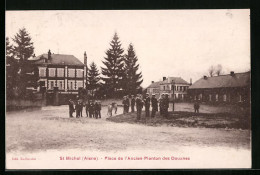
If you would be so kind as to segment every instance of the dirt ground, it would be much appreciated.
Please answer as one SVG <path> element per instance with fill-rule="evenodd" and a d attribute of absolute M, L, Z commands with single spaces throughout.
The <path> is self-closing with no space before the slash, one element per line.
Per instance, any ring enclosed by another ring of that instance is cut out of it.
<path fill-rule="evenodd" d="M 173 168 L 203 168 L 250 167 L 251 147 L 250 142 L 251 134 L 250 130 L 214 128 L 177 127 L 164 125 L 156 126 L 151 126 L 140 123 L 136 124 L 126 123 L 119 123 L 108 121 L 106 115 L 107 111 L 106 107 L 102 107 L 102 119 L 86 118 L 83 112 L 83 118 L 69 118 L 68 113 L 68 106 L 48 106 L 38 110 L 31 110 L 16 112 L 7 112 L 6 117 L 6 154 L 7 168 L 16 169 L 53 168 L 72 169 L 77 168 L 84 169 L 95 168 L 93 169 L 106 168 Z M 187 156 L 192 159 L 188 162 L 177 161 L 174 163 L 162 161 L 163 162 L 143 161 L 139 163 L 124 161 L 109 162 L 104 160 L 104 156 L 128 156 L 167 156 L 171 155 L 178 156 Z M 96 162 L 78 163 L 63 162 L 62 165 L 58 157 L 62 155 L 82 156 L 83 155 L 98 157 L 102 159 Z M 21 156 L 26 157 L 32 157 L 37 159 L 37 161 L 16 161 L 12 158 Z M 118 107 L 118 114 L 122 114 L 122 107 Z"/>
<path fill-rule="evenodd" d="M 31 152 L 52 149 L 72 149 L 81 148 L 79 149 L 108 150 L 144 149 L 170 149 L 173 147 L 180 147 L 185 145 L 210 146 L 225 146 L 235 148 L 250 149 L 250 130 L 223 129 L 195 128 L 188 128 L 163 126 L 157 127 L 140 125 L 140 124 L 135 125 L 126 123 L 120 123 L 110 122 L 106 120 L 107 109 L 103 107 L 101 119 L 92 119 L 84 117 L 79 119 L 75 118 L 68 118 L 68 106 L 59 106 L 57 107 L 51 106 L 49 107 L 44 107 L 42 110 L 18 112 L 8 112 L 6 116 L 6 152 L 19 151 L 26 151 Z M 118 114 L 122 113 L 122 108 L 119 106 Z"/>

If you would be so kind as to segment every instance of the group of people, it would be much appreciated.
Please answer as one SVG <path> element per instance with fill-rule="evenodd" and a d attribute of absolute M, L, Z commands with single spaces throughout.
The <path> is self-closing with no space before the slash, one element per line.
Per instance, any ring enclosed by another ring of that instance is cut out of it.
<path fill-rule="evenodd" d="M 69 100 L 69 117 L 73 117 L 73 113 L 76 112 L 76 118 L 83 117 L 82 111 L 85 106 L 86 117 L 93 118 L 97 118 L 95 119 L 101 118 L 101 102 L 96 100 L 89 100 L 83 101 L 82 99 L 78 99 L 77 97 L 77 99 L 74 103 L 72 99 Z"/>
<path fill-rule="evenodd" d="M 137 94 L 137 96 L 132 95 L 131 98 L 129 96 L 125 96 L 124 95 L 122 105 L 123 103 L 123 112 L 124 114 L 129 112 L 130 106 L 131 108 L 131 112 L 135 112 L 135 108 L 136 106 L 137 114 L 137 120 L 140 120 L 141 116 L 141 112 L 143 107 L 145 107 L 145 115 L 146 117 L 150 117 L 150 107 L 152 107 L 151 117 L 154 118 L 156 113 L 158 110 L 158 106 L 159 104 L 160 115 L 164 116 L 162 117 L 168 117 L 169 99 L 167 94 L 162 94 L 160 99 L 158 100 L 156 99 L 155 94 L 152 94 L 152 95 L 151 99 L 149 95 L 148 92 L 144 98 L 143 97 L 141 94 Z"/>

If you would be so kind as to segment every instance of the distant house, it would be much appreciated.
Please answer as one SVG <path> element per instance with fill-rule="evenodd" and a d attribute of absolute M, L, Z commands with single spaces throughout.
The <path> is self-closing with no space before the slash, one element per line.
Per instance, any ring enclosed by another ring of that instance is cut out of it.
<path fill-rule="evenodd" d="M 173 98 L 177 100 L 182 100 L 186 99 L 187 95 L 187 90 L 190 85 L 187 81 L 184 80 L 180 77 L 167 77 L 169 78 L 163 77 L 163 81 L 153 82 L 148 86 L 147 91 L 150 95 L 155 94 L 157 98 L 161 96 L 163 94 L 168 94 L 169 96 L 169 98 Z M 174 87 L 174 96 L 173 93 L 173 85 Z"/>
<path fill-rule="evenodd" d="M 250 72 L 240 73 L 234 73 L 233 71 L 229 73 L 231 74 L 226 75 L 222 75 L 218 76 L 210 77 L 205 76 L 197 81 L 192 85 L 189 88 L 188 92 L 190 99 L 195 100 L 201 100 L 202 102 L 217 103 L 218 103 L 222 102 L 227 103 L 250 102 Z"/>
<path fill-rule="evenodd" d="M 87 61 L 87 57 L 85 52 L 84 55 L 84 64 L 77 58 L 76 57 L 72 55 L 58 54 L 52 54 L 49 50 L 48 54 L 42 54 L 38 56 L 31 59 L 29 60 L 32 61 L 37 68 L 38 66 L 39 74 L 39 83 L 41 87 L 46 87 L 47 92 L 51 91 L 55 88 L 53 87 L 58 87 L 59 92 L 62 94 L 77 94 L 78 88 L 85 88 L 86 84 Z"/>

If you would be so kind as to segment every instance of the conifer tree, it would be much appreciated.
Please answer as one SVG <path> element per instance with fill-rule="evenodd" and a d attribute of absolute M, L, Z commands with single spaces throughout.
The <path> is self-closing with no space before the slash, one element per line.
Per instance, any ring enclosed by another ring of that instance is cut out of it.
<path fill-rule="evenodd" d="M 25 28 L 21 28 L 23 29 L 19 29 L 18 33 L 12 39 L 14 43 L 13 49 L 14 57 L 18 60 L 19 68 L 17 76 L 18 90 L 18 94 L 23 97 L 26 93 L 25 94 L 27 85 L 28 87 L 28 81 L 31 85 L 37 83 L 35 82 L 36 78 L 34 74 L 35 67 L 33 67 L 28 60 L 32 55 L 33 57 L 34 52 L 33 41 L 32 43 L 31 38 Z"/>
<path fill-rule="evenodd" d="M 100 79 L 99 75 L 100 75 L 96 65 L 93 61 L 90 65 L 90 68 L 88 72 L 88 90 L 90 90 L 92 94 L 92 96 L 94 95 L 94 91 L 97 91 L 95 90 L 99 87 L 99 83 L 98 83 Z"/>
<path fill-rule="evenodd" d="M 138 73 L 139 65 L 140 64 L 137 64 L 138 59 L 135 53 L 134 48 L 132 44 L 129 44 L 128 50 L 126 55 L 125 56 L 124 60 L 125 64 L 124 68 L 125 76 L 124 75 L 125 94 L 133 94 L 135 95 L 140 87 L 140 86 L 143 81 L 142 76 L 142 72 Z"/>
<path fill-rule="evenodd" d="M 111 42 L 110 43 L 111 48 L 106 51 L 106 54 L 105 61 L 103 61 L 104 67 L 101 67 L 102 71 L 102 75 L 103 75 L 102 79 L 104 82 L 104 86 L 108 93 L 107 94 L 108 96 L 112 94 L 115 95 L 113 94 L 117 95 L 117 91 L 123 87 L 122 82 L 124 73 L 123 66 L 124 68 L 123 55 L 124 50 L 121 48 L 121 44 L 118 36 L 116 32 Z"/>

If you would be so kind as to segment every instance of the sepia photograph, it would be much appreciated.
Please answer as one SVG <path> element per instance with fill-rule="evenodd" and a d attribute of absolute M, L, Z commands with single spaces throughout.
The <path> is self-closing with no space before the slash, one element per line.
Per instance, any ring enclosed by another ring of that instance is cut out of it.
<path fill-rule="evenodd" d="M 197 9 L 195 10 L 34 10 L 6 11 L 5 26 L 5 86 L 6 90 L 5 97 L 5 140 L 6 170 L 49 169 L 197 169 L 252 168 L 251 154 L 251 89 L 250 36 L 250 9 Z"/>

